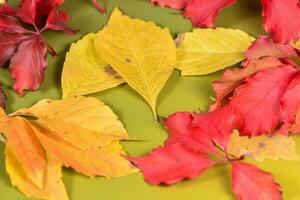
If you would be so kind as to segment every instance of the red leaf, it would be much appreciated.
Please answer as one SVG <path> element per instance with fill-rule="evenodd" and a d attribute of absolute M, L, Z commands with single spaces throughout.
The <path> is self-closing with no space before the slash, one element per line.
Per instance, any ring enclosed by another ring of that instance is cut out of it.
<path fill-rule="evenodd" d="M 258 60 L 250 60 L 244 63 L 244 67 L 240 68 L 230 69 L 226 70 L 219 81 L 214 82 L 213 85 L 214 90 L 216 93 L 216 100 L 210 109 L 214 110 L 220 107 L 226 103 L 227 97 L 228 97 L 232 94 L 235 89 L 239 87 L 243 83 L 246 78 L 255 74 L 260 71 L 268 68 L 280 66 L 285 64 L 287 64 L 282 61 L 278 59 L 270 57 L 265 57 Z"/>
<path fill-rule="evenodd" d="M 0 14 L 0 31 L 2 31 L 12 33 L 25 33 L 29 31 L 24 28 L 22 26 L 16 19 L 16 18 L 9 16 Z"/>
<path fill-rule="evenodd" d="M 4 92 L 1 86 L 0 89 L 0 107 L 5 108 L 5 103 L 7 99 L 7 97 Z"/>
<path fill-rule="evenodd" d="M 196 127 L 193 127 L 192 124 L 194 117 L 192 114 L 185 112 L 183 113 L 176 113 L 170 116 L 166 119 L 164 121 L 165 125 L 168 130 L 170 134 L 168 139 L 166 140 L 165 144 L 166 146 L 171 144 L 178 143 L 182 144 L 188 148 L 198 152 L 209 153 L 216 151 L 215 150 L 212 140 L 209 134 L 201 129 Z"/>
<path fill-rule="evenodd" d="M 169 185 L 177 183 L 186 178 L 189 179 L 194 179 L 202 173 L 207 169 L 213 166 L 214 162 L 206 156 L 196 153 L 192 151 L 188 150 L 180 144 L 173 144 L 162 148 L 158 148 L 154 150 L 154 151 L 147 155 L 135 158 L 128 158 L 133 162 L 140 168 L 144 175 L 145 180 L 152 184 L 156 185 L 164 183 Z"/>
<path fill-rule="evenodd" d="M 60 30 L 64 31 L 66 33 L 71 35 L 76 33 L 79 31 L 77 30 L 73 30 L 67 27 L 66 23 L 70 21 L 70 17 L 68 15 L 65 11 L 58 11 L 55 7 L 50 13 L 47 20 L 45 27 L 45 29 Z"/>
<path fill-rule="evenodd" d="M 249 59 L 258 59 L 265 56 L 269 56 L 279 58 L 285 58 L 298 57 L 297 51 L 291 46 L 288 44 L 279 44 L 274 42 L 272 38 L 264 36 L 261 36 L 260 38 L 255 41 L 247 51 L 245 56 Z"/>
<path fill-rule="evenodd" d="M 154 4 L 156 4 L 162 7 L 169 7 L 175 9 L 181 9 L 185 8 L 186 5 L 189 0 L 149 0 Z"/>
<path fill-rule="evenodd" d="M 266 133 L 269 133 L 275 129 L 279 122 L 280 118 L 280 99 L 284 93 L 287 86 L 294 77 L 297 71 L 293 66 L 289 65 L 285 65 L 285 66 L 268 69 L 259 72 L 255 75 L 248 78 L 245 84 L 239 87 L 235 92 L 234 96 L 230 98 L 230 104 L 235 112 L 240 130 L 241 135 L 258 135 Z"/>
<path fill-rule="evenodd" d="M 187 5 L 184 12 L 184 16 L 190 18 L 191 18 L 192 21 L 194 26 L 209 27 L 213 27 L 215 19 L 219 13 L 223 8 L 228 6 L 236 2 L 236 0 L 190 0 L 187 4 Z"/>
<path fill-rule="evenodd" d="M 24 38 L 25 37 L 20 34 L 16 33 L 15 34 L 3 32 L 4 31 L 0 31 L 0 66 L 1 68 L 4 64 L 6 62 L 11 59 L 14 54 L 16 51 L 19 44 Z"/>
<path fill-rule="evenodd" d="M 281 189 L 279 185 L 275 182 L 273 176 L 269 173 L 263 171 L 259 169 L 253 165 L 241 162 L 232 162 L 232 184 L 233 190 L 237 197 L 241 200 L 282 200 Z"/>
<path fill-rule="evenodd" d="M 12 77 L 15 81 L 14 88 L 18 93 L 19 95 L 23 95 L 23 90 L 37 90 L 42 82 L 44 78 L 44 72 L 48 64 L 47 59 L 47 49 L 45 43 L 40 37 L 36 36 L 24 41 L 20 44 L 18 49 L 11 60 L 10 69 Z"/>
<path fill-rule="evenodd" d="M 263 26 L 266 31 L 272 34 L 274 41 L 279 43 L 286 44 L 290 43 L 291 41 L 296 40 L 300 37 L 300 9 L 298 0 L 261 0 L 263 8 L 263 18 L 264 16 Z"/>
<path fill-rule="evenodd" d="M 194 127 L 198 127 L 203 135 L 208 135 L 211 139 L 213 141 L 223 148 L 224 149 L 226 149 L 229 139 L 230 136 L 234 128 L 235 124 L 235 117 L 230 106 L 225 106 L 225 107 L 217 109 L 212 112 L 197 115 L 193 121 L 193 125 Z"/>
<path fill-rule="evenodd" d="M 16 14 L 22 21 L 33 25 L 35 24 L 35 20 L 37 9 L 36 0 L 22 0 L 20 7 L 17 13 Z"/>

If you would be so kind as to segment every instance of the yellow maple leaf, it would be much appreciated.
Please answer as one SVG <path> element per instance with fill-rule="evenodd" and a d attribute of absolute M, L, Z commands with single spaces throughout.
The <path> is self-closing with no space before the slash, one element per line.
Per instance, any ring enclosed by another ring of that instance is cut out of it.
<path fill-rule="evenodd" d="M 6 163 L 7 169 L 13 184 L 28 196 L 32 196 L 36 198 L 51 199 L 68 199 L 61 179 L 61 166 L 70 167 L 81 173 L 91 177 L 95 176 L 116 177 L 123 176 L 138 171 L 129 161 L 124 158 L 126 154 L 118 141 L 129 137 L 121 122 L 117 118 L 111 109 L 95 98 L 78 96 L 62 100 L 42 100 L 32 107 L 26 109 L 22 109 L 7 116 L 1 109 L 0 116 L 0 130 L 6 138 Z"/>
<path fill-rule="evenodd" d="M 71 45 L 70 49 L 66 56 L 63 69 L 61 82 L 62 84 L 63 98 L 80 95 L 88 94 L 105 90 L 117 86 L 125 81 L 114 71 L 112 67 L 105 62 L 100 54 L 95 50 L 93 40 L 97 34 L 90 33 L 81 40 Z"/>
<path fill-rule="evenodd" d="M 179 35 L 175 41 L 177 45 L 177 58 L 176 67 L 182 71 L 182 75 L 203 75 L 215 72 L 223 69 L 239 62 L 244 59 L 244 53 L 255 39 L 247 34 L 239 30 L 221 28 L 211 29 L 208 28 L 204 29 L 194 29 L 193 32 L 186 33 Z"/>
<path fill-rule="evenodd" d="M 150 105 L 155 117 L 156 117 L 156 103 L 157 97 L 171 74 L 174 68 L 176 60 L 176 51 L 175 44 L 168 29 L 163 29 L 150 22 L 146 22 L 139 19 L 133 19 L 122 14 L 120 10 L 117 7 L 113 12 L 107 26 L 101 31 L 97 35 L 95 39 L 95 47 L 103 57 L 105 61 L 111 65 L 126 82 L 142 96 Z"/>
<path fill-rule="evenodd" d="M 246 136 L 239 136 L 239 134 L 236 130 L 231 136 L 230 141 L 227 148 L 227 152 L 235 156 L 236 157 L 247 156 L 259 161 L 262 161 L 266 159 L 277 160 L 281 159 L 282 160 L 300 160 L 296 150 L 296 144 L 293 138 L 288 136 L 282 135 L 276 135 L 272 136 L 264 135 L 252 137 L 250 138 Z"/>

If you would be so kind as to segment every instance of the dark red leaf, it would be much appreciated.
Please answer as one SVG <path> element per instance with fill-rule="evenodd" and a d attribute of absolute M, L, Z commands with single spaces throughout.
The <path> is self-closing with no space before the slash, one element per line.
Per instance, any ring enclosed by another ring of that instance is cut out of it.
<path fill-rule="evenodd" d="M 6 15 L 1 15 L 0 13 L 0 31 L 2 31 L 12 33 L 24 33 L 28 32 L 16 19 L 16 18 Z"/>
<path fill-rule="evenodd" d="M 296 40 L 300 37 L 300 9 L 298 0 L 261 0 L 263 8 L 263 19 L 264 17 L 263 25 L 264 29 L 268 32 L 272 34 L 274 41 L 279 43 L 286 44 L 290 43 L 291 41 Z"/>
<path fill-rule="evenodd" d="M 244 84 L 235 90 L 234 96 L 230 98 L 230 104 L 235 112 L 240 130 L 241 135 L 251 135 L 253 136 L 272 132 L 277 126 L 279 122 L 280 118 L 280 100 L 285 91 L 287 86 L 293 79 L 297 71 L 294 66 L 288 65 L 283 65 L 285 66 L 267 69 L 259 72 L 255 75 L 248 78 Z"/>
<path fill-rule="evenodd" d="M 274 180 L 273 176 L 269 173 L 263 171 L 259 169 L 253 165 L 241 162 L 232 162 L 232 184 L 233 190 L 239 200 L 282 200 L 281 190 L 280 186 Z"/>
<path fill-rule="evenodd" d="M 158 148 L 154 150 L 154 151 L 147 155 L 135 158 L 129 158 L 129 160 L 133 162 L 140 168 L 144 175 L 145 180 L 152 184 L 156 185 L 161 184 L 166 184 L 170 185 L 179 182 L 184 179 L 194 179 L 202 173 L 207 169 L 213 166 L 214 162 L 206 156 L 194 152 L 187 149 L 180 144 L 173 144 L 162 148 Z"/>
<path fill-rule="evenodd" d="M 12 77 L 15 81 L 14 88 L 18 93 L 19 95 L 23 95 L 24 90 L 37 90 L 42 82 L 44 78 L 44 72 L 48 64 L 47 59 L 47 48 L 45 42 L 39 37 L 37 36 L 30 39 L 23 41 L 19 46 L 17 51 L 11 60 L 10 69 Z"/>
<path fill-rule="evenodd" d="M 67 27 L 66 22 L 67 24 L 70 20 L 70 18 L 68 15 L 65 11 L 58 11 L 55 7 L 50 13 L 47 20 L 45 27 L 45 29 L 59 30 L 63 31 L 66 33 L 71 35 L 77 33 L 78 31 L 79 30 L 74 30 Z"/>
<path fill-rule="evenodd" d="M 186 17 L 190 18 L 192 21 L 194 26 L 207 27 L 213 27 L 215 19 L 219 13 L 223 8 L 228 6 L 236 2 L 236 0 L 190 0 L 187 4 L 183 15 Z"/>

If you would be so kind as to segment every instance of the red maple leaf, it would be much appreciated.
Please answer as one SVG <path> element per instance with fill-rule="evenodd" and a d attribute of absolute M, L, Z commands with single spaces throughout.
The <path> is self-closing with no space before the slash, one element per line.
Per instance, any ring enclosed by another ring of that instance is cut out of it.
<path fill-rule="evenodd" d="M 14 87 L 18 94 L 23 96 L 24 90 L 37 90 L 43 81 L 45 69 L 46 69 L 48 64 L 47 57 L 47 47 L 50 47 L 52 54 L 56 54 L 54 49 L 43 39 L 42 35 L 43 31 L 49 29 L 63 31 L 69 34 L 73 34 L 77 32 L 67 27 L 66 24 L 70 19 L 65 11 L 58 11 L 58 7 L 65 1 L 62 0 L 22 0 L 17 8 L 12 7 L 7 3 L 0 7 L 0 64 L 1 66 L 8 61 L 10 61 L 9 67 L 12 77 L 15 80 Z M 33 27 L 34 31 L 33 31 L 27 27 L 31 25 Z M 0 100 L 4 100 L 1 97 Z"/>

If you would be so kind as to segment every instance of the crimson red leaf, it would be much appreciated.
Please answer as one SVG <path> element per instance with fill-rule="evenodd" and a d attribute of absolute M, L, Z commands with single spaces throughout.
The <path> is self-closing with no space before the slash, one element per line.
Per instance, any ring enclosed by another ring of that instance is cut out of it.
<path fill-rule="evenodd" d="M 230 106 L 225 106 L 225 107 L 217 109 L 212 112 L 196 115 L 193 124 L 194 127 L 198 127 L 203 135 L 208 135 L 211 139 L 213 141 L 223 148 L 224 149 L 226 149 L 230 136 L 234 128 L 235 124 L 235 117 Z"/>
<path fill-rule="evenodd" d="M 20 95 L 22 95 L 24 90 L 34 90 L 38 89 L 44 78 L 44 72 L 47 66 L 47 49 L 45 43 L 40 37 L 36 36 L 32 38 L 24 41 L 20 44 L 18 49 L 11 60 L 10 69 L 12 77 L 15 81 L 14 88 L 18 93 Z"/>
<path fill-rule="evenodd" d="M 263 8 L 263 18 L 264 16 L 263 26 L 266 31 L 272 34 L 274 41 L 280 43 L 287 44 L 294 40 L 297 40 L 300 36 L 300 9 L 298 0 L 261 0 Z"/>
<path fill-rule="evenodd" d="M 270 57 L 264 57 L 258 60 L 250 60 L 246 62 L 244 62 L 244 67 L 226 70 L 219 81 L 214 82 L 213 85 L 214 90 L 216 93 L 216 100 L 210 109 L 214 110 L 220 107 L 226 103 L 227 97 L 231 95 L 235 89 L 241 85 L 247 77 L 251 76 L 262 70 L 269 68 L 274 67 L 280 66 L 286 64 L 282 59 L 282 61 L 278 59 Z"/>
<path fill-rule="evenodd" d="M 36 0 L 22 0 L 19 10 L 16 14 L 22 21 L 33 25 L 35 24 L 36 11 L 37 9 Z"/>
<path fill-rule="evenodd" d="M 295 75 L 297 71 L 293 66 L 289 65 L 285 65 L 285 66 L 268 69 L 259 72 L 255 75 L 248 78 L 245 84 L 239 87 L 235 92 L 234 96 L 230 98 L 230 104 L 235 112 L 240 130 L 241 135 L 258 135 L 271 132 L 275 129 L 279 122 L 280 118 L 280 99 L 284 93 L 285 90 L 290 81 L 292 80 Z"/>
<path fill-rule="evenodd" d="M 0 14 L 0 31 L 2 31 L 12 33 L 25 33 L 29 31 L 24 28 L 22 26 L 16 19 L 16 18 L 9 16 Z"/>
<path fill-rule="evenodd" d="M 201 129 L 196 127 L 193 127 L 192 124 L 194 117 L 191 113 L 184 112 L 182 113 L 179 112 L 172 115 L 168 117 L 168 118 L 164 120 L 164 123 L 170 134 L 169 133 L 169 138 L 166 140 L 165 145 L 168 145 L 176 143 L 180 143 L 187 147 L 188 148 L 198 152 L 209 153 L 216 151 L 212 141 L 212 140 L 209 134 Z"/>
<path fill-rule="evenodd" d="M 162 148 L 158 148 L 154 150 L 154 151 L 147 155 L 135 158 L 128 158 L 133 162 L 140 168 L 144 175 L 145 180 L 152 184 L 156 185 L 164 183 L 169 185 L 177 183 L 186 178 L 189 179 L 194 179 L 202 173 L 207 169 L 213 166 L 214 162 L 206 156 L 194 152 L 187 149 L 180 144 L 173 144 Z"/>
<path fill-rule="evenodd" d="M 282 200 L 281 189 L 279 185 L 275 182 L 273 176 L 269 173 L 263 171 L 259 169 L 253 165 L 241 162 L 232 162 L 232 184 L 233 190 L 237 197 L 241 200 Z"/>
<path fill-rule="evenodd" d="M 7 33 L 2 31 L 0 31 L 0 67 L 2 67 L 4 63 L 11 59 L 11 58 L 16 51 L 19 44 L 23 38 L 25 37 L 20 34 L 16 33 L 15 34 L 11 33 Z"/>
<path fill-rule="evenodd" d="M 297 51 L 291 46 L 288 44 L 279 44 L 274 42 L 272 38 L 264 36 L 261 36 L 260 38 L 255 41 L 247 51 L 245 56 L 249 59 L 258 59 L 265 56 L 269 56 L 279 58 L 283 58 L 298 57 Z"/>
<path fill-rule="evenodd" d="M 70 18 L 65 11 L 58 11 L 55 7 L 50 13 L 47 20 L 45 27 L 45 29 L 60 30 L 64 31 L 66 33 L 71 35 L 76 33 L 77 31 L 78 30 L 73 30 L 67 27 L 66 23 L 70 21 Z"/>
<path fill-rule="evenodd" d="M 153 3 L 158 5 L 162 7 L 169 7 L 175 9 L 181 9 L 185 8 L 186 5 L 189 0 L 149 0 Z"/>
<path fill-rule="evenodd" d="M 215 19 L 220 11 L 225 7 L 230 5 L 236 2 L 236 0 L 190 0 L 187 4 L 187 5 L 184 12 L 184 16 L 190 18 L 192 21 L 194 26 L 211 27 L 213 27 Z"/>

